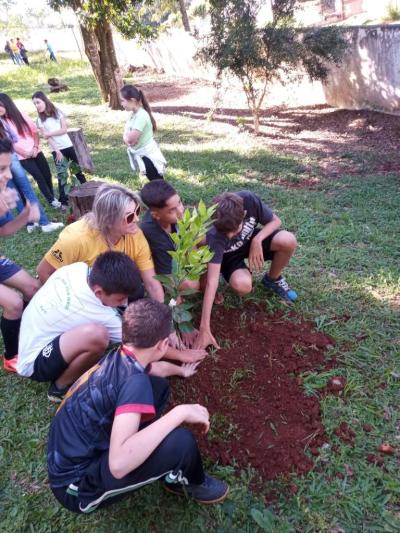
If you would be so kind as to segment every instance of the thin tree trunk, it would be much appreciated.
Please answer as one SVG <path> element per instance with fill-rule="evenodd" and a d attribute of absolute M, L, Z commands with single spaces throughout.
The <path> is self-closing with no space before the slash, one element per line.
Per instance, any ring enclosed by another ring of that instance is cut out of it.
<path fill-rule="evenodd" d="M 253 109 L 254 128 L 255 133 L 258 134 L 259 132 L 260 126 L 260 122 L 259 109 Z"/>
<path fill-rule="evenodd" d="M 97 27 L 93 30 L 89 29 L 82 25 L 80 27 L 84 43 L 85 51 L 90 63 L 101 93 L 102 100 L 108 103 L 111 109 L 121 109 L 119 91 L 123 84 L 122 78 L 116 55 L 110 23 L 99 23 Z"/>
<path fill-rule="evenodd" d="M 185 4 L 185 0 L 179 0 L 179 6 L 181 14 L 183 26 L 184 26 L 185 31 L 190 33 L 191 31 L 188 16 Z"/>
<path fill-rule="evenodd" d="M 111 109 L 121 109 L 120 96 L 119 92 L 123 84 L 122 76 L 120 70 L 117 59 L 112 34 L 112 30 L 109 23 L 104 23 L 96 27 L 95 31 L 99 44 L 100 63 L 102 72 L 102 78 L 108 90 L 108 101 Z"/>
<path fill-rule="evenodd" d="M 96 80 L 100 90 L 101 95 L 103 102 L 108 102 L 109 92 L 102 75 L 102 71 L 100 59 L 99 48 L 99 44 L 95 32 L 86 28 L 86 27 L 80 24 L 80 28 L 84 44 L 85 52 L 88 58 L 90 63 Z"/>

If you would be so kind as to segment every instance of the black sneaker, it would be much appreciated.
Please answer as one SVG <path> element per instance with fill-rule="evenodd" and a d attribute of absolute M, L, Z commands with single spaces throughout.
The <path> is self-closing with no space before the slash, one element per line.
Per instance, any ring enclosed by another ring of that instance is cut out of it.
<path fill-rule="evenodd" d="M 197 502 L 205 504 L 211 504 L 218 503 L 224 500 L 230 490 L 226 482 L 205 474 L 205 479 L 203 483 L 199 485 L 190 484 L 188 485 L 183 485 L 180 483 L 171 483 L 168 479 L 168 475 L 164 481 L 164 486 L 167 491 L 176 495 L 187 495 L 191 497 Z"/>
<path fill-rule="evenodd" d="M 61 389 L 58 388 L 54 382 L 52 382 L 49 387 L 47 395 L 49 400 L 53 402 L 59 403 L 63 401 L 64 397 L 68 391 L 69 390 L 69 386 L 67 386 Z"/>

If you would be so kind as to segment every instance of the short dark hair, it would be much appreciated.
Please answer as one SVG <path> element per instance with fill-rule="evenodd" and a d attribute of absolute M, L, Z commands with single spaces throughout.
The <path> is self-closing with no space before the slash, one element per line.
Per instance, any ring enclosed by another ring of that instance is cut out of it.
<path fill-rule="evenodd" d="M 226 192 L 215 197 L 212 201 L 213 204 L 217 204 L 217 208 L 213 215 L 213 223 L 217 230 L 225 234 L 237 230 L 240 225 L 243 221 L 245 213 L 244 208 L 243 200 L 238 194 Z"/>
<path fill-rule="evenodd" d="M 158 342 L 168 337 L 172 331 L 172 310 L 166 305 L 154 300 L 146 298 L 135 301 L 128 306 L 124 313 L 122 323 L 122 339 L 123 343 L 131 344 L 135 347 L 140 348 L 149 348 L 153 346 Z"/>
<path fill-rule="evenodd" d="M 165 207 L 168 200 L 177 193 L 173 186 L 167 182 L 163 179 L 157 179 L 149 182 L 141 189 L 140 194 L 143 202 L 149 209 L 154 208 L 161 208 Z"/>
<path fill-rule="evenodd" d="M 117 294 L 130 295 L 136 292 L 138 286 L 142 284 L 140 272 L 138 268 L 132 259 L 124 253 L 113 251 L 108 251 L 101 254 L 97 257 L 89 274 L 89 285 L 92 287 L 96 285 L 100 287 L 108 294 Z"/>
<path fill-rule="evenodd" d="M 0 139 L 0 154 L 8 153 L 12 153 L 13 151 L 13 146 L 11 141 L 7 138 L 2 138 L 4 139 Z"/>

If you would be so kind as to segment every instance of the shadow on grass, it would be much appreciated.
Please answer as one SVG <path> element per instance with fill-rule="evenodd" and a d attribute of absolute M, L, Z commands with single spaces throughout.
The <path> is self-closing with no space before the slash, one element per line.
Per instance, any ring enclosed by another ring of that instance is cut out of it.
<path fill-rule="evenodd" d="M 267 175 L 284 178 L 300 176 L 305 169 L 293 158 L 280 156 L 271 152 L 263 151 L 256 152 L 250 155 L 242 155 L 232 150 L 216 150 L 206 149 L 199 151 L 169 149 L 162 146 L 162 150 L 168 162 L 166 178 L 171 179 L 175 178 L 181 181 L 182 187 L 188 182 L 188 200 L 192 201 L 199 198 L 199 193 L 205 194 L 204 198 L 210 198 L 220 190 L 245 188 L 252 184 L 262 188 L 262 176 Z M 121 181 L 134 173 L 130 168 L 125 148 L 121 145 L 120 140 L 116 135 L 102 136 L 104 135 L 90 135 L 90 142 L 94 147 L 92 154 L 98 177 L 110 176 Z"/>

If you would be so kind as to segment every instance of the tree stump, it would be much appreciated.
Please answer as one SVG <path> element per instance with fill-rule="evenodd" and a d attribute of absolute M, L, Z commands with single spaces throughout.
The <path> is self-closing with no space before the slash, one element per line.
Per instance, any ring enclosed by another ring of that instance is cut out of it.
<path fill-rule="evenodd" d="M 96 194 L 99 187 L 105 183 L 101 181 L 92 180 L 75 187 L 70 191 L 69 196 L 69 201 L 72 211 L 72 217 L 77 220 L 87 213 L 92 209 L 94 198 Z"/>
<path fill-rule="evenodd" d="M 48 83 L 50 90 L 50 92 L 55 92 L 68 91 L 69 89 L 67 85 L 62 81 L 57 78 L 50 78 L 48 79 Z"/>
<path fill-rule="evenodd" d="M 90 153 L 89 149 L 86 142 L 84 134 L 81 128 L 68 128 L 67 132 L 73 144 L 75 151 L 77 155 L 79 166 L 84 170 L 90 173 L 93 173 L 95 169 Z"/>

